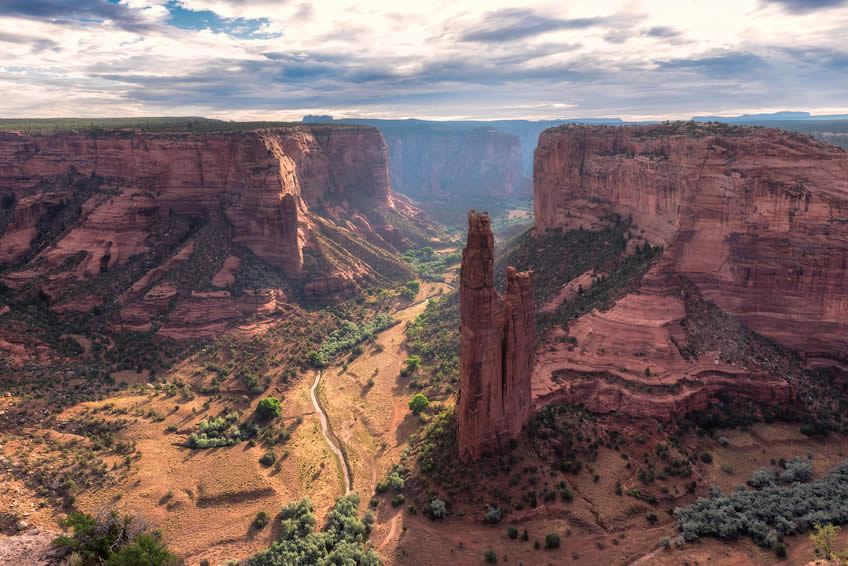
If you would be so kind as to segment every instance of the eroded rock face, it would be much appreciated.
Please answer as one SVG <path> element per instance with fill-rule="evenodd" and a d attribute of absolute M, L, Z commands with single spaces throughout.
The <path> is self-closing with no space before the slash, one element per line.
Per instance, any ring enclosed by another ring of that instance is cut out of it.
<path fill-rule="evenodd" d="M 578 126 L 556 128 L 541 134 L 535 157 L 534 181 L 536 228 L 598 228 L 613 213 L 634 219 L 635 233 L 654 244 L 664 244 L 663 270 L 689 278 L 705 297 L 759 333 L 805 355 L 811 364 L 838 364 L 848 357 L 848 152 L 799 134 L 767 129 L 701 125 L 673 125 L 618 127 Z"/>
<path fill-rule="evenodd" d="M 378 268 L 341 245 L 320 237 L 329 227 L 343 232 L 349 240 L 365 239 L 390 254 L 406 244 L 403 234 L 375 213 L 376 227 L 363 218 L 377 210 L 412 219 L 421 212 L 402 199 L 394 200 L 389 179 L 387 146 L 375 127 L 312 125 L 204 134 L 160 133 L 124 130 L 90 134 L 67 132 L 40 136 L 0 131 L 0 281 L 16 291 L 46 294 L 54 312 L 87 311 L 97 305 L 114 302 L 122 308 L 114 327 L 146 331 L 156 322 L 162 334 L 179 338 L 212 337 L 244 314 L 269 314 L 296 289 L 310 300 L 325 301 L 349 292 Z M 330 262 L 321 254 L 328 251 L 335 254 Z M 25 291 L 35 281 L 39 287 Z"/>
<path fill-rule="evenodd" d="M 532 272 L 518 273 L 514 268 L 508 268 L 505 298 L 501 298 L 494 287 L 494 241 L 488 214 L 478 214 L 472 210 L 468 217 L 469 228 L 466 246 L 463 251 L 460 291 L 461 328 L 460 396 L 458 406 L 458 437 L 460 456 L 464 461 L 476 459 L 484 452 L 502 445 L 519 434 L 531 412 L 530 378 L 534 362 L 535 306 Z"/>

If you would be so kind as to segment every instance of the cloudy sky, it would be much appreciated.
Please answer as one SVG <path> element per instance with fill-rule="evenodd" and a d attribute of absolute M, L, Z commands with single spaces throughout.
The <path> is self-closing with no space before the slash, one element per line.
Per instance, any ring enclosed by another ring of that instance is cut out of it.
<path fill-rule="evenodd" d="M 0 0 L 0 117 L 199 115 L 231 119 L 299 119 L 304 113 L 328 113 L 337 116 L 455 119 L 618 117 L 628 119 L 687 118 L 691 115 L 803 110 L 819 113 L 848 113 L 848 0 L 584 0 L 547 2 L 354 0 L 23 0 Z"/>

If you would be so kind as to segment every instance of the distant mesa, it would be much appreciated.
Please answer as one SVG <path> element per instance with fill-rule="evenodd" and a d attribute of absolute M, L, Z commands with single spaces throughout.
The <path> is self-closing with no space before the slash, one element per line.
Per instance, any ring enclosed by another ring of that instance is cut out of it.
<path fill-rule="evenodd" d="M 460 459 L 464 461 L 474 460 L 489 450 L 501 447 L 520 434 L 532 411 L 532 402 L 530 381 L 535 359 L 535 305 L 533 273 L 508 268 L 505 294 L 502 299 L 494 287 L 494 241 L 489 214 L 471 211 L 468 216 L 468 238 L 463 253 L 460 290 L 461 330 L 460 393 L 458 405 L 458 438 Z"/>

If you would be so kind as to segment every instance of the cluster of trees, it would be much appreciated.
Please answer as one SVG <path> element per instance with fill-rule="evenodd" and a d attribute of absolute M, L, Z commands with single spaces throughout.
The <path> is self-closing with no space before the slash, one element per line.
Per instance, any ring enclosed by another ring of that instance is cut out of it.
<path fill-rule="evenodd" d="M 162 541 L 158 531 L 150 531 L 146 523 L 129 515 L 120 516 L 115 510 L 102 513 L 97 517 L 79 512 L 72 512 L 65 525 L 73 531 L 70 536 L 60 536 L 53 543 L 68 556 L 67 563 L 83 566 L 95 565 L 118 566 L 173 566 L 182 565 L 183 561 L 169 551 Z"/>
<path fill-rule="evenodd" d="M 234 445 L 241 441 L 256 436 L 256 426 L 249 423 L 238 424 L 239 413 L 231 412 L 225 418 L 217 417 L 211 417 L 200 421 L 197 426 L 197 431 L 189 436 L 188 443 L 188 448 L 200 449 Z"/>
<path fill-rule="evenodd" d="M 396 321 L 390 314 L 380 314 L 372 320 L 360 326 L 351 321 L 345 321 L 340 328 L 332 332 L 322 344 L 318 350 L 313 352 L 309 356 L 310 362 L 316 367 L 324 367 L 339 353 L 351 350 L 360 343 L 373 337 L 379 332 L 393 325 Z"/>
<path fill-rule="evenodd" d="M 809 483 L 801 483 L 809 480 L 812 474 L 809 463 L 797 458 L 784 462 L 784 470 L 780 476 L 784 483 L 793 482 L 785 487 L 777 486 L 778 474 L 775 470 L 758 470 L 749 482 L 751 486 L 760 488 L 752 491 L 742 487 L 737 491 L 728 495 L 721 495 L 718 489 L 711 499 L 700 499 L 689 507 L 675 509 L 680 531 L 686 541 L 694 541 L 700 536 L 712 536 L 724 539 L 732 539 L 749 536 L 759 545 L 779 549 L 782 536 L 805 532 L 815 524 L 840 524 L 848 522 L 848 460 L 843 461 L 822 479 Z"/>
<path fill-rule="evenodd" d="M 340 564 L 362 566 L 378 566 L 381 562 L 378 554 L 366 546 L 367 537 L 373 525 L 374 520 L 372 512 L 368 512 L 362 521 L 358 517 L 359 499 L 357 493 L 337 498 L 334 506 L 328 515 L 324 529 L 320 532 L 313 532 L 316 520 L 312 505 L 307 499 L 285 506 L 278 516 L 281 528 L 280 538 L 269 548 L 261 551 L 246 561 L 246 566 L 326 566 Z"/>
<path fill-rule="evenodd" d="M 443 273 L 451 266 L 461 261 L 461 254 L 456 253 L 444 255 L 436 254 L 431 246 L 426 246 L 419 249 L 409 250 L 404 253 L 403 257 L 405 261 L 411 264 L 417 270 L 419 277 L 426 280 L 433 281 L 444 281 Z"/>

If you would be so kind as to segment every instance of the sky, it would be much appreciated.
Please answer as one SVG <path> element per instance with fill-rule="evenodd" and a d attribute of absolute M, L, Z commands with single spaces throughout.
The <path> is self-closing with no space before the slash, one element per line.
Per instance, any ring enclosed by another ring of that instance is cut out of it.
<path fill-rule="evenodd" d="M 676 119 L 701 114 L 729 115 L 802 109 L 817 114 L 848 113 L 848 0 L 700 0 L 482 1 L 324 0 L 320 2 L 255 0 L 0 0 L 0 116 L 7 118 L 194 115 L 237 120 L 298 120 L 305 114 L 330 114 L 337 117 L 452 119 L 542 119 L 618 117 L 629 120 Z"/>

